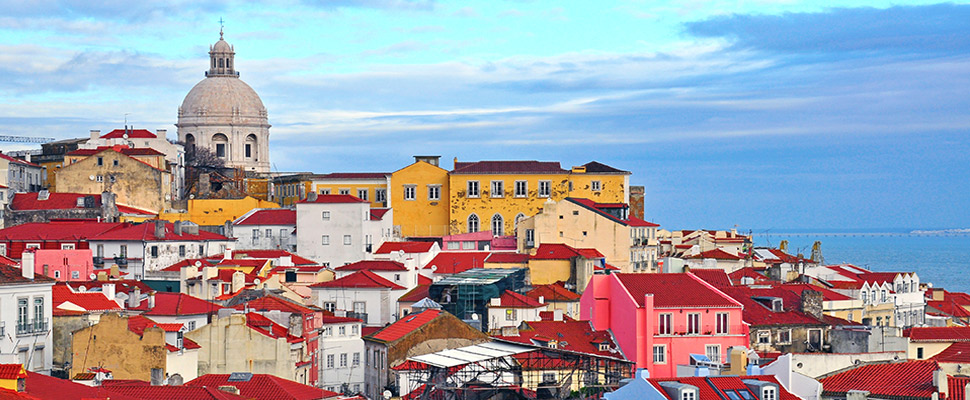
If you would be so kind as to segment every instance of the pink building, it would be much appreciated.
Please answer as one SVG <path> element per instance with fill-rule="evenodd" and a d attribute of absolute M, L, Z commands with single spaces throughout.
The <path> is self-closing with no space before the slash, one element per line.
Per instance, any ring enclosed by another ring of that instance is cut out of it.
<path fill-rule="evenodd" d="M 636 363 L 636 367 L 649 369 L 650 376 L 659 378 L 676 377 L 677 365 L 689 365 L 690 354 L 705 355 L 715 362 L 725 362 L 728 349 L 734 346 L 748 347 L 749 326 L 742 321 L 742 305 L 730 297 L 690 273 L 664 274 L 621 274 L 595 275 L 583 294 L 581 300 L 581 319 L 592 321 L 595 330 L 611 330 L 625 356 Z"/>
<path fill-rule="evenodd" d="M 37 249 L 33 251 L 33 260 L 29 257 L 23 257 L 22 262 L 27 263 L 33 262 L 35 273 L 50 277 L 62 282 L 75 281 L 84 281 L 91 280 L 91 276 L 94 272 L 94 268 L 92 256 L 92 251 L 88 249 L 71 250 L 65 249 L 60 250 L 54 249 Z"/>

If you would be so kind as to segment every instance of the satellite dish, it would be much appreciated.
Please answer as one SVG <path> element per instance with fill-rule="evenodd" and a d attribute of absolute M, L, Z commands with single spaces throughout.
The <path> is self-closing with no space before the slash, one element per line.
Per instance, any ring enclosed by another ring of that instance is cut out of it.
<path fill-rule="evenodd" d="M 123 138 L 126 139 L 130 138 L 129 137 L 129 136 L 126 132 L 124 135 L 123 133 Z"/>
<path fill-rule="evenodd" d="M 94 175 L 90 175 L 89 178 L 89 180 L 93 181 L 95 180 L 95 176 Z"/>
<path fill-rule="evenodd" d="M 390 390 L 385 390 L 382 394 L 383 398 L 386 399 L 390 399 L 392 396 L 392 392 L 388 391 Z"/>
<path fill-rule="evenodd" d="M 255 278 L 254 280 L 254 284 L 257 285 L 260 283 L 260 279 L 259 278 Z"/>
<path fill-rule="evenodd" d="M 472 319 L 473 320 L 477 321 L 479 319 L 479 315 L 476 313 L 474 313 L 471 315 Z"/>
<path fill-rule="evenodd" d="M 79 292 L 86 292 L 86 287 L 82 285 L 78 289 Z"/>
<path fill-rule="evenodd" d="M 198 267 L 202 265 L 201 261 L 197 261 L 199 260 L 195 261 L 194 266 Z"/>
<path fill-rule="evenodd" d="M 436 272 L 438 268 L 437 265 L 432 265 L 431 270 L 432 272 Z"/>
<path fill-rule="evenodd" d="M 90 280 L 96 280 L 97 277 L 96 274 L 92 273 L 89 276 Z"/>

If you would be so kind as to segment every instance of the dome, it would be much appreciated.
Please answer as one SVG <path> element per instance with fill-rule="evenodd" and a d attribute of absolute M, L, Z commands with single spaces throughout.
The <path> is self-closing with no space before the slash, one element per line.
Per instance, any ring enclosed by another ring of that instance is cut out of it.
<path fill-rule="evenodd" d="M 189 117 L 217 117 L 224 116 L 228 117 L 257 118 L 265 119 L 267 115 L 266 109 L 257 93 L 247 84 L 237 77 L 227 76 L 210 76 L 195 85 L 186 96 L 180 108 L 180 118 Z M 221 41 L 217 43 L 225 43 Z"/>
<path fill-rule="evenodd" d="M 212 52 L 217 52 L 230 53 L 233 51 L 230 45 L 222 37 L 212 47 Z"/>

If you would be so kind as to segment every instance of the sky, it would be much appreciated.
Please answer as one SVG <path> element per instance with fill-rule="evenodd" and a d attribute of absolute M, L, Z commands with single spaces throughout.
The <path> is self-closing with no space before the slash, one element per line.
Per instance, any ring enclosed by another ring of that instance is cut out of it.
<path fill-rule="evenodd" d="M 411 164 L 413 155 L 438 154 L 447 170 L 454 160 L 557 160 L 566 168 L 595 160 L 631 172 L 631 184 L 646 186 L 645 217 L 669 229 L 829 229 L 970 228 L 970 4 L 929 2 L 756 0 L 740 1 L 579 1 L 289 0 L 239 3 L 222 1 L 101 2 L 44 0 L 0 2 L 0 134 L 63 138 L 86 137 L 91 129 L 107 131 L 129 125 L 149 130 L 166 129 L 174 140 L 178 106 L 208 68 L 208 46 L 217 41 L 222 18 L 226 40 L 236 48 L 236 68 L 262 98 L 271 122 L 270 156 L 274 172 L 391 172 Z M 30 148 L 27 144 L 0 143 L 3 152 Z"/>

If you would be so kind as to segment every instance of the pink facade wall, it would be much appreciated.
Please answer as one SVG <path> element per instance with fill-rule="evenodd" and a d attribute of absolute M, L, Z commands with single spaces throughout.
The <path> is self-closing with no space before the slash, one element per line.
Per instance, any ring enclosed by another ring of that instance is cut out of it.
<path fill-rule="evenodd" d="M 85 281 L 90 280 L 90 276 L 94 271 L 92 252 L 90 249 L 71 250 L 40 249 L 35 251 L 35 274 L 41 274 L 62 281 Z"/>
<path fill-rule="evenodd" d="M 643 308 L 639 306 L 614 275 L 595 275 L 590 285 L 581 298 L 581 319 L 592 321 L 596 330 L 610 329 L 625 356 L 636 364 L 637 368 L 648 368 L 651 377 L 659 378 L 676 377 L 676 366 L 689 364 L 690 354 L 705 354 L 707 345 L 720 345 L 721 361 L 725 362 L 729 347 L 737 346 L 748 347 L 748 325 L 742 322 L 742 305 L 731 308 L 690 308 L 658 309 L 653 306 L 654 300 L 653 295 L 645 295 Z M 690 312 L 700 314 L 700 335 L 687 335 L 687 316 Z M 727 335 L 715 335 L 716 313 L 727 312 L 729 331 Z M 659 318 L 661 313 L 671 313 L 672 335 L 658 335 Z M 666 344 L 666 364 L 653 364 L 653 345 L 655 345 Z"/>

